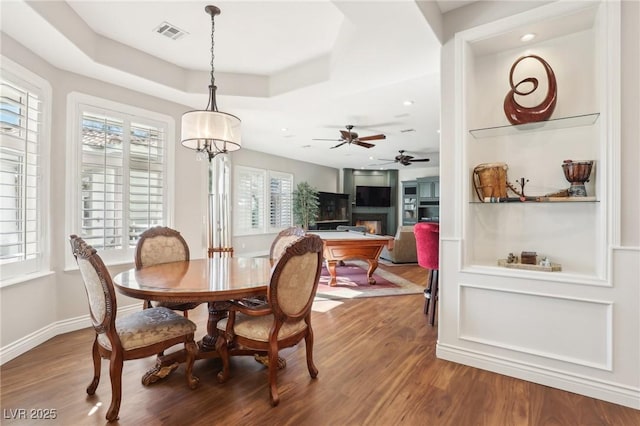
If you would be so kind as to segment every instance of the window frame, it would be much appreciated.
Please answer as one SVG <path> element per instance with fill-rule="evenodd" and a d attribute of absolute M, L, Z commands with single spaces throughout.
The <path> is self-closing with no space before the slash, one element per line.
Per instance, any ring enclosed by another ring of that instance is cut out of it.
<path fill-rule="evenodd" d="M 267 234 L 276 233 L 291 226 L 293 222 L 293 200 L 291 200 L 289 216 L 292 222 L 278 227 L 271 226 L 271 182 L 272 176 L 279 179 L 288 178 L 291 183 L 291 198 L 293 193 L 294 181 L 294 175 L 290 173 L 239 165 L 234 165 L 233 170 L 233 237 Z M 253 229 L 242 227 L 240 223 L 236 218 L 240 217 L 243 213 L 241 209 L 239 197 L 242 194 L 239 187 L 240 181 L 239 177 L 241 173 L 251 173 L 257 176 L 262 176 L 264 183 L 262 194 L 263 204 L 264 207 L 260 207 L 261 226 L 257 228 Z"/>
<path fill-rule="evenodd" d="M 39 190 L 36 197 L 36 208 L 37 222 L 36 227 L 38 250 L 35 258 L 16 261 L 2 264 L 0 275 L 0 288 L 23 282 L 33 278 L 51 273 L 50 256 L 50 231 L 51 215 L 45 213 L 50 211 L 50 167 L 52 87 L 47 80 L 4 56 L 0 55 L 0 74 L 2 78 L 37 96 L 40 102 L 41 108 L 40 114 L 41 120 L 38 136 L 38 159 L 37 166 L 39 170 L 36 177 Z"/>
<path fill-rule="evenodd" d="M 120 119 L 125 122 L 123 129 L 128 130 L 133 122 L 164 128 L 165 136 L 162 167 L 163 179 L 163 206 L 164 226 L 173 226 L 174 215 L 175 179 L 175 120 L 171 116 L 110 100 L 72 91 L 67 97 L 67 147 L 66 204 L 67 208 L 66 223 L 67 235 L 79 233 L 82 221 L 81 194 L 80 187 L 77 183 L 81 181 L 82 169 L 82 121 L 83 113 L 93 113 Z M 132 263 L 135 255 L 135 247 L 130 247 L 126 239 L 122 243 L 123 248 L 107 250 L 102 248 L 100 254 L 106 265 L 128 264 Z M 123 186 L 122 197 L 123 227 L 129 227 L 129 206 L 130 202 L 129 183 L 131 170 L 129 148 L 123 154 Z M 66 269 L 76 269 L 77 267 L 68 249 L 65 259 Z"/>

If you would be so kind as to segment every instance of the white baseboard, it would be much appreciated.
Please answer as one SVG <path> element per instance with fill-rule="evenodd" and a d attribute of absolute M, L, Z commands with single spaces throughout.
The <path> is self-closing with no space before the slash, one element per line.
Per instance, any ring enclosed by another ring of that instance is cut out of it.
<path fill-rule="evenodd" d="M 520 362 L 458 347 L 438 343 L 436 349 L 436 356 L 442 359 L 501 374 L 587 396 L 640 410 L 640 388 L 636 388 L 619 384 L 551 369 L 544 368 L 539 366 Z"/>
<path fill-rule="evenodd" d="M 0 349 L 0 365 L 1 365 L 21 355 L 54 337 L 58 335 L 85 328 L 91 327 L 91 322 L 89 314 L 81 316 L 63 320 L 50 324 L 5 346 Z M 117 315 L 123 315 L 141 309 L 141 305 L 137 302 L 136 304 L 120 307 L 117 309 Z"/>

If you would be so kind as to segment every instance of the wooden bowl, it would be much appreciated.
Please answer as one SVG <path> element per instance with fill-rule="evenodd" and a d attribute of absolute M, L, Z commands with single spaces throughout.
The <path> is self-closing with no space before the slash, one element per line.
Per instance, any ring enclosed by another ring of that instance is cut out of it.
<path fill-rule="evenodd" d="M 563 170 L 565 177 L 568 181 L 572 183 L 576 182 L 583 183 L 588 181 L 592 168 L 593 164 L 593 160 L 587 161 L 576 161 L 566 160 L 562 165 Z"/>

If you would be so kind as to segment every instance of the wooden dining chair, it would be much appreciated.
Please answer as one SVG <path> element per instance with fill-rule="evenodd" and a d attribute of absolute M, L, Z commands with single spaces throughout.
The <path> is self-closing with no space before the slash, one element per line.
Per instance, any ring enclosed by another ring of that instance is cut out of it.
<path fill-rule="evenodd" d="M 188 260 L 190 259 L 189 247 L 184 239 L 178 231 L 168 227 L 156 226 L 148 229 L 141 234 L 136 246 L 135 259 L 135 268 L 139 269 L 157 264 Z M 154 306 L 160 306 L 182 312 L 185 317 L 188 317 L 188 311 L 197 307 L 201 303 L 197 302 L 153 302 L 145 299 L 143 307 L 145 309 Z"/>
<path fill-rule="evenodd" d="M 222 360 L 223 368 L 218 375 L 218 381 L 222 383 L 229 379 L 230 371 L 230 363 L 229 354 L 231 350 L 244 354 L 267 352 L 267 359 L 270 399 L 273 406 L 279 405 L 279 397 L 277 387 L 278 353 L 280 349 L 297 345 L 303 338 L 305 342 L 308 372 L 312 378 L 317 377 L 318 371 L 313 362 L 313 332 L 311 324 L 311 308 L 316 293 L 321 271 L 323 242 L 317 235 L 307 234 L 287 246 L 272 270 L 267 296 L 268 303 L 260 306 L 248 306 L 241 301 L 231 301 L 228 317 L 218 322 L 217 327 L 219 331 L 216 346 Z"/>
<path fill-rule="evenodd" d="M 163 351 L 177 344 L 184 344 L 187 355 L 186 362 L 186 377 L 188 386 L 194 390 L 198 384 L 198 378 L 192 375 L 193 365 L 197 349 L 194 339 L 196 325 L 191 321 L 165 307 L 155 307 L 136 312 L 116 319 L 117 305 L 116 296 L 111 276 L 97 252 L 81 238 L 71 234 L 69 241 L 83 280 L 89 303 L 90 316 L 96 333 L 92 351 L 95 376 L 86 390 L 89 395 L 94 395 L 100 380 L 101 368 L 101 358 L 109 359 L 112 396 L 111 403 L 106 414 L 106 420 L 111 421 L 117 420 L 121 402 L 123 361 L 148 357 Z"/>

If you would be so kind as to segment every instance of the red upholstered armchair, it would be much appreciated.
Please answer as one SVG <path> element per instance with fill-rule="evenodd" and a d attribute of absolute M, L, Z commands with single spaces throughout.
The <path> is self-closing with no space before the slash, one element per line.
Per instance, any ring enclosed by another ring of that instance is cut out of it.
<path fill-rule="evenodd" d="M 420 266 L 428 270 L 428 277 L 427 286 L 425 290 L 425 301 L 424 310 L 425 314 L 429 315 L 429 322 L 433 327 L 435 320 L 435 312 L 438 295 L 439 246 L 439 223 L 419 222 L 414 227 L 414 232 L 416 239 L 416 247 L 418 262 Z"/>

